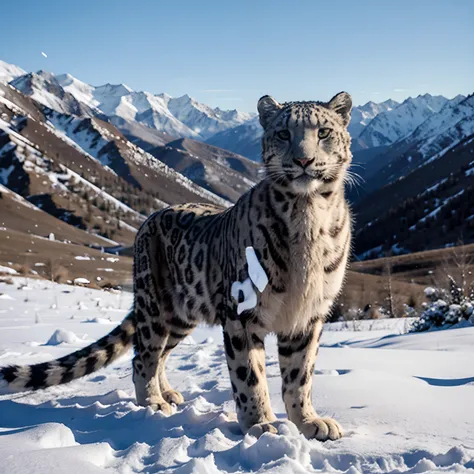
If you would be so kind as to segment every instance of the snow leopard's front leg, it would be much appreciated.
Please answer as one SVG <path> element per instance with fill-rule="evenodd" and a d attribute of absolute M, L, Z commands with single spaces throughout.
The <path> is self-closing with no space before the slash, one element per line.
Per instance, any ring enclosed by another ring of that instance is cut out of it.
<path fill-rule="evenodd" d="M 263 339 L 263 335 L 259 333 L 257 327 L 252 325 L 245 325 L 239 320 L 233 320 L 227 319 L 224 324 L 223 330 L 224 334 L 224 342 L 234 399 L 236 404 L 238 421 L 243 432 L 259 437 L 265 431 L 276 433 L 277 429 L 271 423 L 277 420 L 271 408 L 265 371 L 265 353 Z"/>
<path fill-rule="evenodd" d="M 323 322 L 317 319 L 307 330 L 300 334 L 289 337 L 278 335 L 278 344 L 280 367 L 282 379 L 282 394 L 289 420 L 296 424 L 299 430 L 308 438 L 313 438 L 322 441 L 339 439 L 343 434 L 342 428 L 334 419 L 319 417 L 313 407 L 311 399 L 314 368 L 314 364 L 319 348 L 319 342 L 322 332 Z"/>

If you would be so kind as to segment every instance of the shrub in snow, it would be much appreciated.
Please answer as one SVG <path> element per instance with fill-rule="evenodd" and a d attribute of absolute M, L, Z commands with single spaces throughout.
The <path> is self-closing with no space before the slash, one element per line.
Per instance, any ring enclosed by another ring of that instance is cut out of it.
<path fill-rule="evenodd" d="M 474 301 L 472 301 L 468 298 L 464 298 L 460 304 L 456 303 L 450 304 L 443 300 L 442 299 L 426 304 L 425 309 L 420 316 L 419 319 L 414 322 L 410 330 L 412 332 L 416 332 L 425 331 L 434 328 L 438 328 L 447 326 L 451 326 L 464 321 L 468 321 L 474 324 Z"/>
<path fill-rule="evenodd" d="M 405 317 L 412 318 L 417 316 L 417 312 L 415 308 L 406 304 L 404 304 L 403 307 L 403 317 Z"/>
<path fill-rule="evenodd" d="M 424 289 L 424 293 L 426 298 L 431 301 L 435 301 L 438 299 L 439 295 L 439 291 L 436 289 L 432 287 L 428 287 Z"/>

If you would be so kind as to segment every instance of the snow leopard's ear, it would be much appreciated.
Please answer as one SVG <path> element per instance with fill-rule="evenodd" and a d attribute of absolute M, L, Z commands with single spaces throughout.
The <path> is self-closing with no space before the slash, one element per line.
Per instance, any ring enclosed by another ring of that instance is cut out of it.
<path fill-rule="evenodd" d="M 350 119 L 350 115 L 352 107 L 352 99 L 350 95 L 346 92 L 340 92 L 331 99 L 327 104 L 328 109 L 332 110 L 342 117 L 345 126 L 349 125 Z"/>
<path fill-rule="evenodd" d="M 275 116 L 283 107 L 272 97 L 267 94 L 259 99 L 257 107 L 259 115 L 259 119 L 262 126 L 265 129 Z"/>

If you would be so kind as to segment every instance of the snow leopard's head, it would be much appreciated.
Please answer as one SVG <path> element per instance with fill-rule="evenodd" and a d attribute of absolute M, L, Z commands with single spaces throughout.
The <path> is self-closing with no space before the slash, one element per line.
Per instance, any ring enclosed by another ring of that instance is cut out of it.
<path fill-rule="evenodd" d="M 263 96 L 258 103 L 259 120 L 264 130 L 262 142 L 262 155 L 266 170 L 267 177 L 299 193 L 310 193 L 314 192 L 329 193 L 337 186 L 343 184 L 352 156 L 350 150 L 350 136 L 347 130 L 352 106 L 351 96 L 344 91 L 335 96 L 328 102 L 292 102 L 280 104 L 271 96 Z"/>

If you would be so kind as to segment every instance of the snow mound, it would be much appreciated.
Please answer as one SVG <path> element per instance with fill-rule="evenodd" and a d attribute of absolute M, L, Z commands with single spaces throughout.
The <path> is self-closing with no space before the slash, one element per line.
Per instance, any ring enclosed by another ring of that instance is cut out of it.
<path fill-rule="evenodd" d="M 106 324 L 116 324 L 116 323 L 108 319 L 99 317 L 95 317 L 93 318 L 89 318 L 82 322 L 87 323 Z"/>
<path fill-rule="evenodd" d="M 27 434 L 27 438 L 32 442 L 36 444 L 42 449 L 63 448 L 73 446 L 77 444 L 72 431 L 62 423 L 45 423 L 45 424 L 29 428 Z"/>
<path fill-rule="evenodd" d="M 48 341 L 45 345 L 54 346 L 65 343 L 66 344 L 72 344 L 76 343 L 81 340 L 72 332 L 62 329 L 57 329 L 51 336 Z"/>
<path fill-rule="evenodd" d="M 14 275 L 18 274 L 18 272 L 12 268 L 3 266 L 0 265 L 0 273 L 4 273 Z"/>
<path fill-rule="evenodd" d="M 189 336 L 185 338 L 181 343 L 185 345 L 196 345 L 196 342 L 192 336 Z"/>
<path fill-rule="evenodd" d="M 81 277 L 79 277 L 74 280 L 74 284 L 81 284 L 86 285 L 90 284 L 90 281 L 88 279 Z"/>

